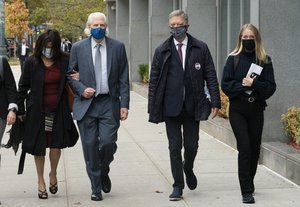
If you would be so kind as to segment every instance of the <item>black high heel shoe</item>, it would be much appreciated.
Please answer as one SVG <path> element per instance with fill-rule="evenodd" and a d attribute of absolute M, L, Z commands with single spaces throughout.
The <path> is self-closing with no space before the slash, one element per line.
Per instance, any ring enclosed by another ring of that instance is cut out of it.
<path fill-rule="evenodd" d="M 49 190 L 52 194 L 56 194 L 58 192 L 58 188 L 57 177 L 56 180 L 56 181 L 53 185 L 51 182 L 51 171 L 49 174 L 50 181 Z M 55 176 L 56 177 L 56 173 Z"/>
<path fill-rule="evenodd" d="M 50 182 L 49 190 L 52 194 L 56 194 L 58 190 L 58 186 L 57 181 L 55 184 L 51 184 Z"/>
<path fill-rule="evenodd" d="M 39 190 L 38 191 L 38 195 L 39 199 L 47 199 L 48 198 L 48 194 L 46 190 L 43 191 Z"/>

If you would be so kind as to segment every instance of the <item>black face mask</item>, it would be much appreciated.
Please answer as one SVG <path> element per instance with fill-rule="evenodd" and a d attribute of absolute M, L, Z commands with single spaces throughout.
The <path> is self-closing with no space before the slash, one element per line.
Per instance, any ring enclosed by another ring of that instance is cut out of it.
<path fill-rule="evenodd" d="M 180 39 L 185 37 L 187 31 L 187 27 L 185 24 L 184 26 L 176 27 L 170 27 L 170 32 L 175 39 Z"/>
<path fill-rule="evenodd" d="M 255 48 L 255 40 L 253 39 L 242 39 L 243 48 L 247 50 L 248 51 L 253 51 Z"/>

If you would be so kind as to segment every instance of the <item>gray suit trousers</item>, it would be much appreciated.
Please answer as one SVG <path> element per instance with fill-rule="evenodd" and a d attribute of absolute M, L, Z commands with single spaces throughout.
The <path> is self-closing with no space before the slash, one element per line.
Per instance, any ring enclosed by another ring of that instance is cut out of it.
<path fill-rule="evenodd" d="M 102 188 L 101 183 L 101 175 L 107 175 L 109 171 L 109 164 L 113 161 L 114 157 L 113 156 L 117 149 L 116 140 L 117 142 L 117 132 L 120 125 L 119 120 L 116 120 L 113 114 L 113 110 L 111 97 L 109 95 L 103 96 L 100 95 L 100 97 L 94 98 L 88 110 L 84 116 L 81 120 L 77 122 L 79 128 L 83 150 L 87 173 L 90 179 L 92 187 L 92 193 L 97 194 L 101 193 Z"/>

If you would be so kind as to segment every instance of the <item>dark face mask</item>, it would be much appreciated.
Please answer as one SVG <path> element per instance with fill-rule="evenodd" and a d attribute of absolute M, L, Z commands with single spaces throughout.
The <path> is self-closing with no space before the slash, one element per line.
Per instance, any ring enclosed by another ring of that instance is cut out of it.
<path fill-rule="evenodd" d="M 253 51 L 255 48 L 255 40 L 253 39 L 242 39 L 243 48 L 247 50 L 248 51 Z"/>
<path fill-rule="evenodd" d="M 170 28 L 170 32 L 175 39 L 180 39 L 185 37 L 187 31 L 187 27 L 186 25 L 184 26 L 176 27 L 172 27 Z"/>

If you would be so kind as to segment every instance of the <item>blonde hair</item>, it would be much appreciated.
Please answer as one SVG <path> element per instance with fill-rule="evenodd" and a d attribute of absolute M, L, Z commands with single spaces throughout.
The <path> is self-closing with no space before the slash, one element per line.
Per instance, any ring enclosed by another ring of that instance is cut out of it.
<path fill-rule="evenodd" d="M 255 47 L 256 58 L 264 63 L 267 61 L 267 56 L 264 48 L 262 43 L 261 36 L 258 30 L 254 25 L 250 24 L 246 24 L 244 25 L 243 25 L 240 31 L 236 46 L 234 50 L 228 55 L 232 55 L 235 56 L 239 54 L 240 54 L 243 48 L 242 42 L 242 38 L 243 32 L 247 29 L 251 30 L 252 31 L 254 35 Z"/>

